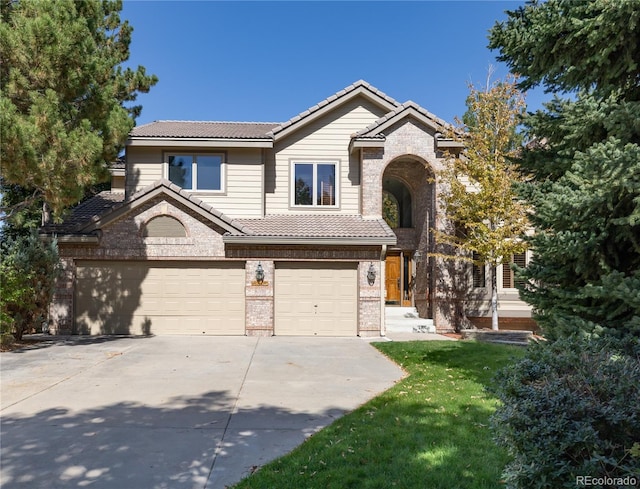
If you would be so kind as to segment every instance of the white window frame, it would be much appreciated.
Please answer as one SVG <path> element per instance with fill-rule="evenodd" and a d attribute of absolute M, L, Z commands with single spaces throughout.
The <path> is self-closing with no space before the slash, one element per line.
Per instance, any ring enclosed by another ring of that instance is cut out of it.
<path fill-rule="evenodd" d="M 339 208 L 340 182 L 340 160 L 298 159 L 290 160 L 290 207 L 298 209 L 335 209 Z M 317 202 L 317 165 L 333 165 L 335 169 L 335 186 L 334 191 L 335 199 L 333 205 L 319 205 Z M 312 205 L 301 205 L 295 203 L 295 167 L 300 164 L 313 165 L 312 186 L 313 184 L 312 199 Z"/>
<path fill-rule="evenodd" d="M 191 173 L 192 177 L 192 187 L 183 189 L 190 192 L 208 194 L 224 194 L 226 191 L 226 154 L 223 152 L 191 152 L 187 151 L 183 152 L 178 151 L 176 152 L 166 152 L 164 156 L 163 169 L 163 178 L 164 178 L 170 181 L 169 174 L 169 158 L 172 156 L 189 156 L 193 158 Z M 198 156 L 217 156 L 221 158 L 220 171 L 220 189 L 197 189 L 197 162 Z"/>

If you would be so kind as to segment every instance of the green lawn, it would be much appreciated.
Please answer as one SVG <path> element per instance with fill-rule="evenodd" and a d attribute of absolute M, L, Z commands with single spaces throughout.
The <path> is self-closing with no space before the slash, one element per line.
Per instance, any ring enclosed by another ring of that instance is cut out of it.
<path fill-rule="evenodd" d="M 313 436 L 291 453 L 266 465 L 234 487 L 246 489 L 298 489 L 357 488 L 476 489 L 501 487 L 500 475 L 507 458 L 504 452 L 496 447 L 491 438 L 487 421 L 497 402 L 482 389 L 489 383 L 496 370 L 524 352 L 522 348 L 472 342 L 428 341 L 376 343 L 376 347 L 404 368 L 409 375 L 395 386 Z"/>

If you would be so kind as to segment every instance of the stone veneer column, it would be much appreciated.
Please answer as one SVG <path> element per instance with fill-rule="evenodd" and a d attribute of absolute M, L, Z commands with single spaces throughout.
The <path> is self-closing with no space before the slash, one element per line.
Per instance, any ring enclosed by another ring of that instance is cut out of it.
<path fill-rule="evenodd" d="M 272 336 L 274 333 L 274 262 L 269 260 L 248 260 L 245 267 L 246 273 L 245 286 L 246 334 L 249 336 Z M 257 265 L 261 263 L 265 276 L 263 285 L 257 284 L 255 276 Z"/>
<path fill-rule="evenodd" d="M 381 303 L 384 277 L 383 271 L 384 269 L 383 262 L 377 261 L 360 261 L 358 268 L 359 295 L 358 302 L 358 335 L 363 337 L 380 336 L 384 333 L 384 316 Z M 373 265 L 376 275 L 375 282 L 371 285 L 369 284 L 368 273 L 370 265 Z"/>
<path fill-rule="evenodd" d="M 382 214 L 382 175 L 387 162 L 384 158 L 384 150 L 379 148 L 364 148 L 362 158 L 362 177 L 361 181 L 362 189 L 362 215 L 366 217 L 380 217 Z"/>

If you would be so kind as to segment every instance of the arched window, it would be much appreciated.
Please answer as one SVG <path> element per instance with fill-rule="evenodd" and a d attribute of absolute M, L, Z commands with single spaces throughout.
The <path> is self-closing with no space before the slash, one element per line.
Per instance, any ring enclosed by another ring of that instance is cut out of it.
<path fill-rule="evenodd" d="M 387 191 L 383 191 L 382 211 L 384 219 L 391 228 L 395 228 L 399 227 L 400 221 L 400 211 L 398 202 L 394 195 Z"/>
<path fill-rule="evenodd" d="M 144 238 L 153 237 L 163 237 L 182 238 L 187 237 L 187 231 L 179 220 L 173 217 L 165 215 L 160 216 L 156 217 L 147 222 L 142 231 L 142 235 Z"/>
<path fill-rule="evenodd" d="M 408 189 L 401 181 L 393 179 L 388 179 L 383 182 L 383 216 L 386 222 L 392 228 L 408 228 L 412 227 L 412 208 L 411 195 Z"/>

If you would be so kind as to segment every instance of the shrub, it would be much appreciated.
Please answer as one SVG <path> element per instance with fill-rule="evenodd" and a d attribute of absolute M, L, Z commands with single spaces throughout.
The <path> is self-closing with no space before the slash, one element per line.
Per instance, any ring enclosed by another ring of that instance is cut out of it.
<path fill-rule="evenodd" d="M 48 307 L 54 290 L 55 282 L 60 270 L 56 240 L 49 243 L 42 242 L 35 232 L 29 235 L 15 238 L 8 237 L 0 244 L 0 282 L 2 289 L 0 296 L 0 321 L 2 337 L 10 333 L 18 340 L 22 339 L 22 334 L 40 326 L 47 319 Z"/>
<path fill-rule="evenodd" d="M 620 348 L 609 340 L 600 338 L 571 337 L 531 346 L 524 358 L 500 371 L 491 390 L 502 402 L 492 418 L 492 427 L 497 442 L 508 449 L 513 459 L 505 468 L 504 477 L 508 488 L 519 489 L 575 487 L 585 480 L 596 481 L 598 487 L 636 487 L 640 479 L 640 350 L 637 339 L 633 340 L 636 348 Z"/>

